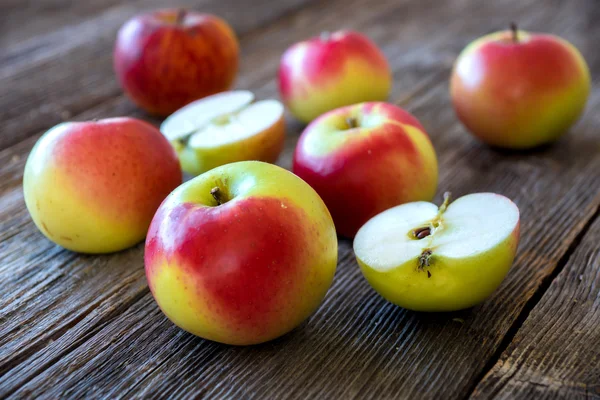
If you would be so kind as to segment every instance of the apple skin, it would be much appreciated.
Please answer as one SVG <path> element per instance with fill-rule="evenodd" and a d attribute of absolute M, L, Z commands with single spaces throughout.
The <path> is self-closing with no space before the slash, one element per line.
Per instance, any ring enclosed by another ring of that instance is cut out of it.
<path fill-rule="evenodd" d="M 34 146 L 27 160 L 23 180 L 25 202 L 35 224 L 48 239 L 70 250 L 85 253 L 106 253 L 125 249 L 143 240 L 153 216 L 159 205 L 170 192 L 183 181 L 178 159 L 170 144 L 156 128 L 146 122 L 130 118 L 112 118 L 93 122 L 72 122 L 59 124 L 45 133 Z"/>
<path fill-rule="evenodd" d="M 229 89 L 234 81 L 238 70 L 239 46 L 234 32 L 224 20 L 212 15 L 174 9 L 165 9 L 137 16 L 127 21 L 119 31 L 114 50 L 114 68 L 121 86 L 132 101 L 149 113 L 160 116 L 166 116 L 194 100 Z"/>
<path fill-rule="evenodd" d="M 372 287 L 385 299 L 398 306 L 415 311 L 436 312 L 455 311 L 472 307 L 482 302 L 496 290 L 503 280 L 511 267 L 518 247 L 520 226 L 519 223 L 509 237 L 494 248 L 488 251 L 466 259 L 456 260 L 448 257 L 436 256 L 435 261 L 435 273 L 429 277 L 421 271 L 414 267 L 414 259 L 390 271 L 382 272 L 373 269 L 357 257 L 357 261 L 364 276 Z"/>
<path fill-rule="evenodd" d="M 147 279 L 154 298 L 167 317 L 182 329 L 207 339 L 228 344 L 243 345 L 261 343 L 283 335 L 302 323 L 318 306 L 332 283 L 337 261 L 337 239 L 331 216 L 319 196 L 303 181 L 288 171 L 274 165 L 256 161 L 245 161 L 218 167 L 181 185 L 164 201 L 153 220 L 146 241 L 145 263 Z M 210 191 L 215 187 L 223 188 L 229 201 L 218 206 Z"/>
<path fill-rule="evenodd" d="M 294 154 L 293 171 L 317 191 L 331 212 L 338 234 L 352 238 L 361 226 L 378 213 L 397 205 L 418 200 L 432 201 L 437 188 L 438 171 L 435 151 L 423 127 L 411 114 L 392 104 L 380 102 L 370 102 L 340 108 L 326 113 L 311 123 L 301 135 Z M 344 130 L 346 118 L 356 118 L 361 128 Z"/>
<path fill-rule="evenodd" d="M 260 133 L 243 140 L 222 145 L 217 147 L 195 148 L 188 147 L 179 140 L 174 140 L 172 144 L 178 154 L 182 168 L 186 173 L 196 176 L 219 166 L 235 162 L 250 160 L 262 161 L 275 164 L 284 146 L 285 133 L 286 129 L 283 115 L 276 123 L 264 131 Z"/>
<path fill-rule="evenodd" d="M 590 74 L 585 61 L 577 49 L 566 41 L 556 36 L 518 31 L 517 44 L 513 40 L 511 31 L 502 31 L 485 36 L 473 42 L 462 51 L 455 64 L 451 79 L 451 99 L 458 117 L 471 132 L 482 141 L 494 146 L 512 149 L 527 149 L 557 140 L 579 117 L 583 111 L 590 91 Z"/>
<path fill-rule="evenodd" d="M 291 46 L 282 56 L 279 72 L 279 87 L 281 98 L 292 114 L 302 122 L 307 123 L 324 113 L 339 107 L 367 101 L 385 101 L 389 96 L 392 85 L 392 74 L 385 56 L 371 40 L 358 32 L 348 31 L 339 31 L 328 35 L 323 35 Z"/>

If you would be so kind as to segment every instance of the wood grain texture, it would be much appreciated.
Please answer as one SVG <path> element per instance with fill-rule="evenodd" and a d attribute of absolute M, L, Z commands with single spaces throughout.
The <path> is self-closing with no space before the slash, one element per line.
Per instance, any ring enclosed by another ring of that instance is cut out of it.
<path fill-rule="evenodd" d="M 471 398 L 482 399 L 494 397 L 505 399 L 522 398 L 551 399 L 600 399 L 600 300 L 600 219 L 596 219 L 578 248 L 530 314 L 510 345 L 490 372 L 477 387 Z"/>
<path fill-rule="evenodd" d="M 454 57 L 467 42 L 514 19 L 531 30 L 549 30 L 565 37 L 581 49 L 593 72 L 600 73 L 598 7 L 594 1 L 547 2 L 503 0 L 490 4 L 474 1 L 393 1 L 335 0 L 326 2 L 279 2 L 277 11 L 265 10 L 272 2 L 257 2 L 252 24 L 227 1 L 209 3 L 229 13 L 241 35 L 243 61 L 237 87 L 253 89 L 260 98 L 276 96 L 275 76 L 279 57 L 288 45 L 322 31 L 345 27 L 364 31 L 381 46 L 393 66 L 395 80 L 392 101 L 401 103 L 419 118 L 431 136 L 440 160 L 440 191 L 450 190 L 457 196 L 476 191 L 495 191 L 511 197 L 521 209 L 523 239 L 515 265 L 500 290 L 481 306 L 460 313 L 422 314 L 399 309 L 380 299 L 361 276 L 347 240 L 340 241 L 340 261 L 333 286 L 319 311 L 296 331 L 271 343 L 245 348 L 224 346 L 202 340 L 177 329 L 159 311 L 147 289 L 143 268 L 143 245 L 112 255 L 96 257 L 77 255 L 54 246 L 37 232 L 23 205 L 21 182 L 25 158 L 40 133 L 61 119 L 60 112 L 41 113 L 47 96 L 24 93 L 25 77 L 19 69 L 25 67 L 32 83 L 46 90 L 78 120 L 119 115 L 132 115 L 158 123 L 134 108 L 114 85 L 109 53 L 115 31 L 130 3 L 106 6 L 100 14 L 93 12 L 69 28 L 85 37 L 69 43 L 68 34 L 45 47 L 30 64 L 17 57 L 0 66 L 0 107 L 7 104 L 3 84 L 12 82 L 9 75 L 22 80 L 9 87 L 34 113 L 3 109 L 11 114 L 1 133 L 0 150 L 0 344 L 0 398 L 166 397 L 299 398 L 459 398 L 468 396 L 509 343 L 556 274 L 575 268 L 566 262 L 600 207 L 600 186 L 597 127 L 600 119 L 594 112 L 600 102 L 600 92 L 596 83 L 586 116 L 556 145 L 525 153 L 500 152 L 477 143 L 459 125 L 449 104 L 447 80 Z M 288 139 L 279 164 L 289 168 L 293 149 L 302 126 L 288 117 Z M 58 87 L 73 76 L 76 92 Z M 24 42 L 44 39 L 36 35 Z M 582 344 L 581 352 L 595 344 Z M 114 25 L 101 24 L 105 17 Z"/>

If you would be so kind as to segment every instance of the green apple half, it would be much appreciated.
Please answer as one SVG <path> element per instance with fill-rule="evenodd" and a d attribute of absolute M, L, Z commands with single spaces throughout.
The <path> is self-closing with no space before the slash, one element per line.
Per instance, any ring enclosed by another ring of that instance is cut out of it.
<path fill-rule="evenodd" d="M 440 207 L 428 202 L 412 202 L 389 209 L 370 219 L 357 233 L 354 243 L 355 255 L 363 274 L 374 289 L 387 300 L 402 307 L 417 311 L 451 311 L 471 307 L 483 301 L 500 285 L 513 262 L 519 239 L 519 210 L 512 201 L 501 195 L 490 193 L 477 193 L 464 196 L 449 205 L 449 194 L 445 195 L 444 204 Z"/>
<path fill-rule="evenodd" d="M 251 92 L 242 90 L 219 93 L 193 102 L 178 110 L 163 122 L 161 130 L 177 152 L 183 170 L 192 175 L 198 175 L 219 166 L 238 161 L 256 160 L 272 163 L 276 161 L 283 147 L 285 135 L 284 106 L 277 100 L 266 100 L 253 102 L 254 96 Z"/>

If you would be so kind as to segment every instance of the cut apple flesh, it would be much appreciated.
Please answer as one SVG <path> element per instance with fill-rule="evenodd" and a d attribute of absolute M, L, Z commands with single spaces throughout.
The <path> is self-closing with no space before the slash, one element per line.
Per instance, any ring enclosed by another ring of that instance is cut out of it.
<path fill-rule="evenodd" d="M 514 232 L 519 222 L 519 211 L 515 204 L 506 197 L 491 193 L 476 193 L 459 198 L 444 209 L 428 202 L 409 203 L 392 208 L 372 218 L 358 232 L 354 241 L 354 250 L 357 257 L 365 264 L 374 270 L 381 272 L 391 271 L 413 260 L 417 268 L 427 262 L 429 258 L 438 256 L 453 259 L 463 259 L 489 251 L 503 242 Z"/>
<path fill-rule="evenodd" d="M 236 91 L 229 91 L 220 93 L 197 100 L 176 111 L 163 122 L 160 129 L 163 134 L 170 141 L 186 138 L 197 131 L 204 128 L 217 118 L 221 116 L 234 113 L 249 105 L 254 99 L 254 95 L 251 91 L 238 90 Z"/>
<path fill-rule="evenodd" d="M 264 100 L 248 105 L 235 113 L 223 114 L 215 118 L 208 124 L 194 133 L 189 139 L 188 146 L 192 148 L 206 148 L 215 147 L 245 139 L 265 131 L 277 123 L 283 117 L 284 111 L 284 107 L 279 101 L 273 100 Z"/>

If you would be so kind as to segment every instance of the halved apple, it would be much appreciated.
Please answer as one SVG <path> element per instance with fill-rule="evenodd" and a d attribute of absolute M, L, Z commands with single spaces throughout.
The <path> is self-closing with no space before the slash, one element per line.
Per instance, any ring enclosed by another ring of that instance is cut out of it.
<path fill-rule="evenodd" d="M 374 289 L 390 302 L 405 308 L 418 311 L 452 311 L 470 307 L 483 301 L 500 285 L 513 262 L 519 239 L 519 210 L 512 201 L 501 195 L 490 193 L 478 193 L 464 196 L 449 205 L 449 194 L 445 194 L 444 204 L 438 207 L 428 202 L 416 202 L 404 204 L 387 210 L 370 219 L 358 232 L 354 241 L 354 251 L 363 274 Z"/>
<path fill-rule="evenodd" d="M 198 175 L 216 167 L 233 162 L 251 160 L 275 162 L 282 150 L 285 136 L 284 106 L 276 100 L 264 100 L 253 103 L 254 95 L 248 91 L 239 90 L 220 93 L 195 101 L 177 111 L 164 121 L 160 130 L 169 140 L 177 152 L 183 171 L 193 175 Z"/>

